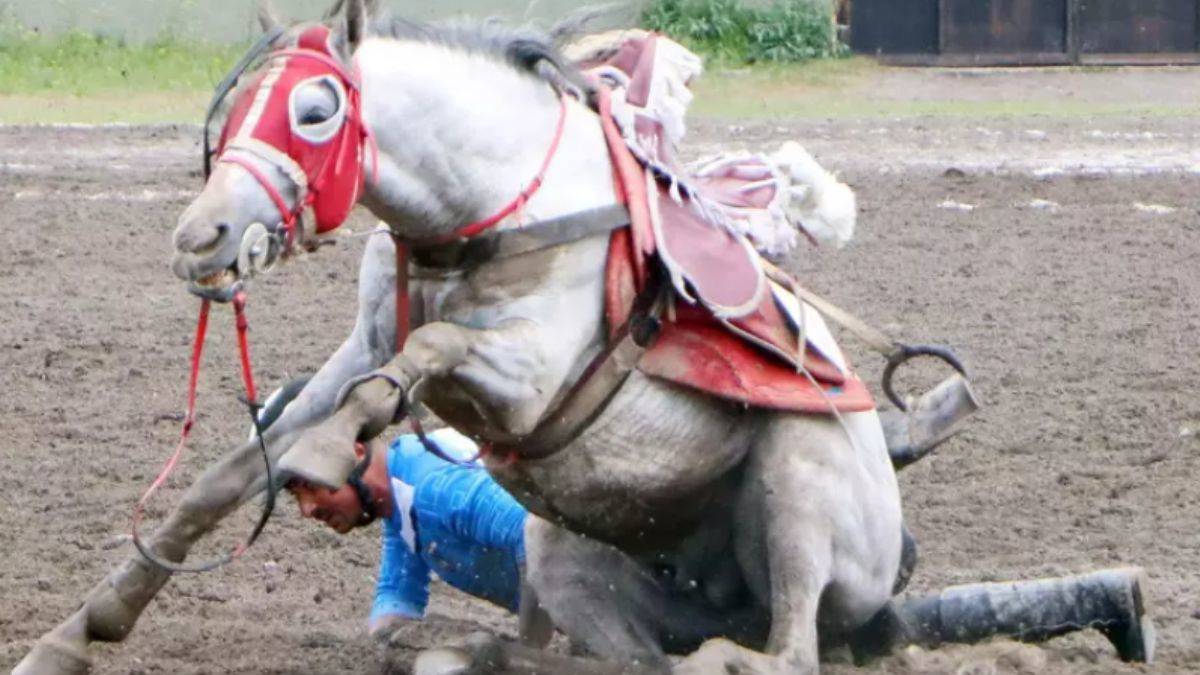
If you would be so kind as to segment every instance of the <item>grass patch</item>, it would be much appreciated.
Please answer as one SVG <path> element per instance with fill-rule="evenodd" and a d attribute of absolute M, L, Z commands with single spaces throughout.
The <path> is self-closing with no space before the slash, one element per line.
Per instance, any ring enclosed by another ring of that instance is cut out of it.
<path fill-rule="evenodd" d="M 165 37 L 147 44 L 130 44 L 102 36 L 77 32 L 51 39 L 42 37 L 27 30 L 10 26 L 0 31 L 0 95 L 62 95 L 79 97 L 111 94 L 115 92 L 137 93 L 152 92 L 191 92 L 211 89 L 245 50 L 244 44 L 220 45 Z"/>
<path fill-rule="evenodd" d="M 912 98 L 890 98 L 880 94 L 878 85 L 895 71 L 864 57 L 812 61 L 804 64 L 781 65 L 771 64 L 732 69 L 718 68 L 708 71 L 693 86 L 696 95 L 690 110 L 693 116 L 722 119 L 860 118 L 945 117 L 973 118 L 1046 116 L 1064 118 L 1078 118 L 1140 115 L 1169 117 L 1200 114 L 1194 107 L 1158 103 L 1150 101 L 1097 102 L 1061 97 L 1040 97 L 1009 99 L 1000 97 L 984 100 L 956 100 L 953 85 L 943 87 L 944 97 Z"/>
<path fill-rule="evenodd" d="M 15 124 L 42 123 L 102 123 L 199 122 L 214 87 L 246 49 L 245 44 L 219 44 L 164 37 L 146 44 L 133 44 L 98 35 L 76 32 L 50 39 L 11 24 L 0 27 L 0 123 Z"/>
<path fill-rule="evenodd" d="M 164 38 L 149 44 L 127 44 L 108 38 L 78 33 L 51 39 L 0 24 L 0 124 L 124 122 L 128 123 L 181 122 L 199 123 L 214 86 L 243 52 L 245 45 L 220 45 Z M 933 88 L 922 97 L 905 96 L 887 97 L 898 88 L 881 86 L 897 77 L 906 77 L 906 71 L 883 67 L 863 57 L 816 59 L 800 63 L 759 62 L 751 66 L 727 57 L 708 60 L 709 71 L 696 82 L 692 115 L 724 119 L 853 118 L 939 116 L 956 117 L 1046 116 L 1080 118 L 1126 115 L 1165 116 L 1200 115 L 1195 105 L 1166 104 L 1149 100 L 1108 100 L 1090 102 L 1069 97 L 1050 98 L 1040 93 L 1012 100 L 999 96 L 982 100 L 955 100 L 958 90 L 953 83 Z M 1087 67 L 1078 71 L 1082 77 L 1099 70 Z"/>
<path fill-rule="evenodd" d="M 716 64 L 792 63 L 845 54 L 845 48 L 837 42 L 832 17 L 832 8 L 827 0 L 774 0 L 756 3 L 743 0 L 651 0 L 641 15 L 641 26 L 669 35 Z"/>

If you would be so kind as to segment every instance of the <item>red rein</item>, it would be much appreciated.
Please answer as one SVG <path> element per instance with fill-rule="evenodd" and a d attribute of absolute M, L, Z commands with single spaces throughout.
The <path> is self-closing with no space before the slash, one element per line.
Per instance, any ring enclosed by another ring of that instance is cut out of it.
<path fill-rule="evenodd" d="M 180 437 L 175 450 L 153 482 L 135 505 L 132 518 L 131 535 L 136 548 L 150 561 L 163 568 L 173 572 L 194 572 L 207 571 L 228 563 L 242 554 L 254 541 L 269 515 L 270 501 L 259 524 L 248 539 L 237 546 L 230 554 L 219 560 L 190 567 L 186 567 L 163 559 L 153 552 L 142 542 L 138 530 L 146 504 L 173 471 L 180 459 L 195 422 L 195 414 L 199 375 L 211 306 L 211 300 L 202 299 L 193 344 L 187 396 L 187 406 Z M 248 402 L 253 414 L 257 414 L 257 393 L 250 356 L 248 338 L 248 323 L 245 313 L 246 297 L 244 291 L 238 291 L 233 298 L 242 378 Z"/>

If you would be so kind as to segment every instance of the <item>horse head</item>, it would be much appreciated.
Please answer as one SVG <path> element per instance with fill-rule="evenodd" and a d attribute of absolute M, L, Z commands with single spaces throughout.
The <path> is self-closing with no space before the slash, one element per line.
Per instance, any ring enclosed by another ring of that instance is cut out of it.
<path fill-rule="evenodd" d="M 360 196 L 364 180 L 363 159 L 369 136 L 362 120 L 359 85 L 349 58 L 363 34 L 370 7 L 361 0 L 339 1 L 322 23 L 306 23 L 284 30 L 265 0 L 260 0 L 259 19 L 265 33 L 254 53 L 266 53 L 257 67 L 245 74 L 234 72 L 230 81 L 237 81 L 214 153 L 215 164 L 200 195 L 181 214 L 174 235 L 173 272 L 197 294 L 216 299 L 228 299 L 244 278 L 264 269 L 289 252 L 295 244 L 307 244 L 313 235 L 330 231 L 341 225 Z M 252 52 L 240 67 L 248 67 L 256 58 Z M 312 209 L 311 223 L 305 224 L 304 210 Z"/>

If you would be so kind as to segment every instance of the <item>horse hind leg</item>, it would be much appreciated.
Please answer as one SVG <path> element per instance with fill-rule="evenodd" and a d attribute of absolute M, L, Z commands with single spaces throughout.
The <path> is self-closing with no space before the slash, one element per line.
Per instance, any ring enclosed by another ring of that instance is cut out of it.
<path fill-rule="evenodd" d="M 806 674 L 819 672 L 818 626 L 838 635 L 866 622 L 888 600 L 900 564 L 901 526 L 898 491 L 878 420 L 873 412 L 844 416 L 855 443 L 835 420 L 791 415 L 781 416 L 770 424 L 751 450 L 737 514 L 736 551 L 750 588 L 760 603 L 770 608 L 771 628 L 765 651 L 757 652 L 723 639 L 711 640 L 677 666 L 675 673 L 691 675 L 728 672 L 749 675 Z"/>

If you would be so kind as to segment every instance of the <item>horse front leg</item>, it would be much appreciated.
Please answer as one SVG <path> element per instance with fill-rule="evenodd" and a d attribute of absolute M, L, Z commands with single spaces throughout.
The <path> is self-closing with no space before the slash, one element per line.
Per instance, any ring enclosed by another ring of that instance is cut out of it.
<path fill-rule="evenodd" d="M 33 675 L 88 672 L 92 663 L 87 648 L 92 641 L 120 642 L 131 632 L 138 618 L 152 599 L 168 580 L 170 573 L 156 566 L 136 553 L 111 572 L 89 592 L 79 610 L 39 639 L 31 651 L 13 670 L 19 675 Z M 181 562 L 193 544 L 240 504 L 258 491 L 263 483 L 264 470 L 258 446 L 256 442 L 246 444 L 206 470 L 188 490 L 165 522 L 147 540 L 147 545 L 160 556 L 174 562 Z M 277 451 L 284 446 L 274 444 Z"/>
<path fill-rule="evenodd" d="M 531 431 L 545 408 L 547 387 L 539 383 L 547 371 L 532 346 L 536 330 L 531 322 L 517 320 L 493 329 L 479 330 L 443 322 L 426 323 L 411 334 L 402 352 L 384 366 L 357 379 L 342 396 L 340 406 L 328 419 L 306 431 L 281 461 L 281 470 L 288 471 L 302 467 L 306 478 L 333 487 L 342 486 L 358 461 L 353 452 L 353 441 L 375 438 L 406 411 L 407 397 L 421 383 L 448 377 L 494 417 L 487 421 L 499 431 L 517 436 Z"/>
<path fill-rule="evenodd" d="M 87 648 L 91 641 L 122 641 L 132 630 L 136 621 L 154 596 L 171 576 L 136 553 L 111 572 L 87 594 L 81 608 L 37 641 L 30 653 L 17 666 L 15 672 L 21 675 L 89 672 L 91 661 Z M 265 468 L 257 440 L 247 442 L 204 471 L 173 509 L 165 521 L 147 540 L 147 545 L 161 557 L 176 562 L 183 561 L 191 546 L 237 507 L 265 488 Z M 335 353 L 263 436 L 270 460 L 275 463 L 298 435 L 298 430 L 329 414 L 340 386 L 357 374 L 367 371 L 381 362 L 367 339 L 361 337 L 372 333 L 360 327 Z"/>

